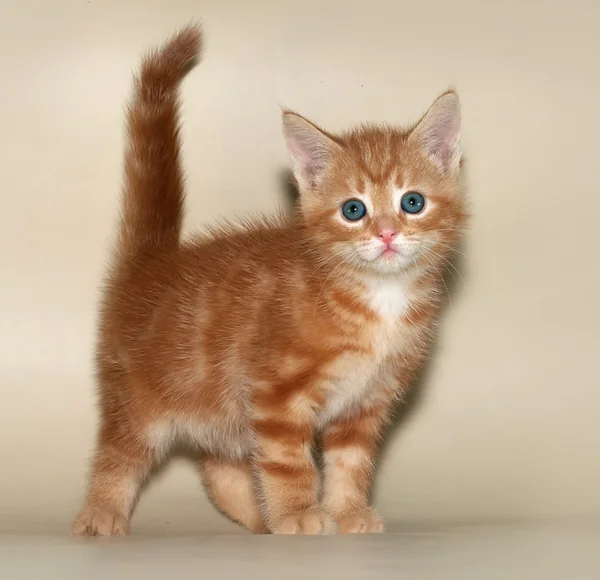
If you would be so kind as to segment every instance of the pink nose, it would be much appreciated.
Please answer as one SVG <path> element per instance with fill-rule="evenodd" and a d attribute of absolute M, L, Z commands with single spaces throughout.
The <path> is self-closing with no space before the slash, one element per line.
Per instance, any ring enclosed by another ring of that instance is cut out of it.
<path fill-rule="evenodd" d="M 378 236 L 385 244 L 389 246 L 394 238 L 396 237 L 397 233 L 394 229 L 383 229 L 378 232 Z"/>

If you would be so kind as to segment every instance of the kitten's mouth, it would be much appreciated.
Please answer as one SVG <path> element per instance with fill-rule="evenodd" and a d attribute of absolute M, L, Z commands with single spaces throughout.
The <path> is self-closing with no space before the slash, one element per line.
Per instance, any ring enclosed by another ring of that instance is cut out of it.
<path fill-rule="evenodd" d="M 379 258 L 390 258 L 400 253 L 397 250 L 389 246 L 386 248 L 380 253 Z"/>

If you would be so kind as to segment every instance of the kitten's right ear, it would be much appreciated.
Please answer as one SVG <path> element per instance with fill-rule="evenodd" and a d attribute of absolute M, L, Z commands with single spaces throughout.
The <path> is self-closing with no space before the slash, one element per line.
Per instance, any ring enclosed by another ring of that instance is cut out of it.
<path fill-rule="evenodd" d="M 318 188 L 321 183 L 330 162 L 332 154 L 337 150 L 341 152 L 341 146 L 317 127 L 299 115 L 291 111 L 283 111 L 283 131 L 288 150 L 292 161 L 292 170 L 301 190 L 313 190 Z"/>

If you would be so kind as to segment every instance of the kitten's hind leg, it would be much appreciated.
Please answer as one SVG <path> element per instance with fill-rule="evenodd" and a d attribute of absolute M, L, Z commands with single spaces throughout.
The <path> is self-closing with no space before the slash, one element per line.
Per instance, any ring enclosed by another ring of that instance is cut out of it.
<path fill-rule="evenodd" d="M 129 530 L 129 518 L 139 490 L 153 463 L 151 452 L 145 445 L 131 441 L 126 447 L 117 443 L 101 442 L 94 461 L 90 486 L 84 506 L 71 527 L 72 534 L 86 536 L 113 536 L 126 535 Z"/>
<path fill-rule="evenodd" d="M 90 484 L 84 506 L 71 527 L 72 534 L 86 536 L 100 536 L 123 535 L 128 533 L 130 515 L 140 488 L 154 463 L 155 453 L 142 436 L 132 420 L 131 410 L 124 401 L 128 398 L 129 390 L 126 375 L 122 370 L 110 365 L 101 365 L 99 376 L 102 415 L 96 452 L 92 465 Z"/>
<path fill-rule="evenodd" d="M 252 532 L 258 534 L 265 533 L 266 531 L 255 494 L 251 467 L 248 461 L 229 461 L 211 456 L 207 456 L 202 459 L 201 468 L 205 485 L 212 500 L 218 508 L 233 520 L 241 524 Z"/>

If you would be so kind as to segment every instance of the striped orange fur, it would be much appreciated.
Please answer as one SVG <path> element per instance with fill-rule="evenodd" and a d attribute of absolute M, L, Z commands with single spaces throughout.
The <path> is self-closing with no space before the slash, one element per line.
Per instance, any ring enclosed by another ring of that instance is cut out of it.
<path fill-rule="evenodd" d="M 427 355 L 442 293 L 444 265 L 465 224 L 465 201 L 459 187 L 460 147 L 460 107 L 453 91 L 443 94 L 416 125 L 406 129 L 365 125 L 340 135 L 331 135 L 292 111 L 283 111 L 284 133 L 300 195 L 295 214 L 218 227 L 185 240 L 181 238 L 184 191 L 180 160 L 178 87 L 200 49 L 200 30 L 190 25 L 144 59 L 127 115 L 129 141 L 125 156 L 125 180 L 119 233 L 101 304 L 96 364 L 99 395 L 100 425 L 88 496 L 71 530 L 80 535 L 116 535 L 128 533 L 130 515 L 142 483 L 151 469 L 180 441 L 203 450 L 201 467 L 209 494 L 223 512 L 252 531 L 297 534 L 382 532 L 383 520 L 369 504 L 374 462 L 392 404 L 407 388 Z M 314 456 L 318 442 L 323 454 L 323 470 L 318 469 Z"/>

